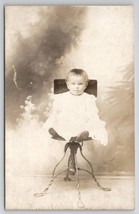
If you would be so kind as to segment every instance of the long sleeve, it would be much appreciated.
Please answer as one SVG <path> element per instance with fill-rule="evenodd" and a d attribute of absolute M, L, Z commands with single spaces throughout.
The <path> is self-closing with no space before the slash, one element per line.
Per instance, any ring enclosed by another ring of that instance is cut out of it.
<path fill-rule="evenodd" d="M 54 127 L 54 123 L 55 124 L 57 120 L 57 116 L 58 116 L 60 112 L 61 100 L 59 95 L 54 95 L 53 98 L 53 102 L 52 107 L 50 111 L 50 115 L 49 117 L 44 124 L 43 128 L 44 128 L 47 132 L 49 128 Z"/>
<path fill-rule="evenodd" d="M 92 135 L 93 138 L 99 141 L 102 145 L 106 146 L 108 142 L 108 136 L 106 128 L 106 122 L 105 122 L 99 118 L 97 105 L 96 104 L 96 98 L 94 96 L 90 96 L 93 98 L 89 99 L 87 112 L 88 116 L 88 121 L 90 128 L 92 125 L 92 129 L 89 130 L 91 135 Z"/>

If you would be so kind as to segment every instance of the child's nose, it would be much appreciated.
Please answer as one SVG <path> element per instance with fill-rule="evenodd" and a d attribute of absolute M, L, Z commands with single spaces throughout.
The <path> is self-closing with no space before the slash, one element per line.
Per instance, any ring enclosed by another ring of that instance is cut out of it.
<path fill-rule="evenodd" d="M 75 88 L 79 88 L 79 85 L 77 84 L 76 83 Z"/>

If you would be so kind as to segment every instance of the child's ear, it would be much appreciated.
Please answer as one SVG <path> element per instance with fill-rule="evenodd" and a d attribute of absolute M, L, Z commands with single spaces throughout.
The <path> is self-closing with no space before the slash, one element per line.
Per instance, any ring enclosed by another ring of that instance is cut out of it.
<path fill-rule="evenodd" d="M 65 78 L 65 83 L 67 86 L 67 80 Z"/>
<path fill-rule="evenodd" d="M 87 88 L 89 81 L 86 81 L 86 88 Z"/>
<path fill-rule="evenodd" d="M 66 79 L 65 82 L 68 89 L 68 83 Z"/>

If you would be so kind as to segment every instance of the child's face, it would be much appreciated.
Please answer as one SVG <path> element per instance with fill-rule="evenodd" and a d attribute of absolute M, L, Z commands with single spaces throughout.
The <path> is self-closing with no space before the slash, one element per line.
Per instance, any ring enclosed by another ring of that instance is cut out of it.
<path fill-rule="evenodd" d="M 69 75 L 67 82 L 67 86 L 71 93 L 72 94 L 78 96 L 82 94 L 86 88 L 87 86 L 87 82 L 83 76 L 77 76 L 71 75 L 70 77 Z"/>

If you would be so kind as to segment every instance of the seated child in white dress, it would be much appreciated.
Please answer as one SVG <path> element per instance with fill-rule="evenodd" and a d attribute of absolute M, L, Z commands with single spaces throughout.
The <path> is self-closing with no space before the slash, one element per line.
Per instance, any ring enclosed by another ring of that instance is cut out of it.
<path fill-rule="evenodd" d="M 107 132 L 105 128 L 106 123 L 99 118 L 98 114 L 98 110 L 96 104 L 96 99 L 94 95 L 91 95 L 84 92 L 88 84 L 88 75 L 84 70 L 80 69 L 72 69 L 68 74 L 66 80 L 67 88 L 70 90 L 61 94 L 54 95 L 54 100 L 52 110 L 50 116 L 45 123 L 45 126 L 54 139 L 78 142 L 84 141 L 90 138 L 99 141 L 102 145 L 106 146 L 108 142 Z"/>

